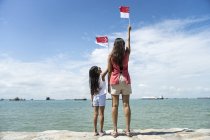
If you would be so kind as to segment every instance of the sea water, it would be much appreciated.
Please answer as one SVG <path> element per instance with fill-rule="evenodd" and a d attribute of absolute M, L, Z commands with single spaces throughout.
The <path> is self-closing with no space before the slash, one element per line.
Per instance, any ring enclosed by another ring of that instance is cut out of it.
<path fill-rule="evenodd" d="M 0 102 L 0 131 L 34 131 L 57 130 L 84 131 L 93 131 L 93 109 L 90 100 L 83 101 L 67 100 L 61 100 L 39 101 L 35 100 L 25 101 L 11 101 L 5 100 Z M 210 128 L 210 99 L 173 99 L 155 100 L 151 100 L 131 99 L 130 104 L 132 112 L 131 119 L 131 128 L 134 129 L 161 128 L 189 128 L 193 129 L 204 128 Z M 105 114 L 104 129 L 107 130 L 112 129 L 111 100 L 107 100 L 106 103 Z M 122 101 L 121 100 L 119 105 L 118 124 L 118 128 L 125 129 L 125 119 L 123 110 Z"/>

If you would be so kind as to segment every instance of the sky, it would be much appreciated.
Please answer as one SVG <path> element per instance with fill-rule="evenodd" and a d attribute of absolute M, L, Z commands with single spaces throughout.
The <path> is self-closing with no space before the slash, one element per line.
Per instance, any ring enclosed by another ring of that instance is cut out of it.
<path fill-rule="evenodd" d="M 187 98 L 210 97 L 210 0 L 121 0 L 46 0 L 0 0 L 0 98 L 8 99 L 18 97 L 28 99 L 44 99 L 49 96 L 54 99 L 90 98 L 88 79 L 88 73 L 91 66 L 96 65 L 105 70 L 107 63 L 107 58 L 112 49 L 114 38 L 121 37 L 126 40 L 128 19 L 120 19 L 119 6 L 130 6 L 130 20 L 132 28 L 131 35 L 131 52 L 129 64 L 129 72 L 131 77 L 132 89 L 132 93 L 131 98 L 151 97 L 152 96 L 158 97 L 162 95 L 167 98 Z M 107 35 L 109 39 L 109 49 L 95 44 L 95 37 L 100 35 Z"/>

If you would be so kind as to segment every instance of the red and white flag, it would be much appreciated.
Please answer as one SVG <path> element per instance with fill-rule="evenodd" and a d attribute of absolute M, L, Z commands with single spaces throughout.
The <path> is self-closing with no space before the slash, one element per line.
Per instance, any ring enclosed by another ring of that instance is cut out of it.
<path fill-rule="evenodd" d="M 99 36 L 101 37 L 96 37 L 96 44 L 99 44 L 97 45 L 108 47 L 108 37 L 106 36 Z"/>
<path fill-rule="evenodd" d="M 118 9 L 120 9 L 120 17 L 123 18 L 129 18 L 129 7 L 127 6 L 122 6 Z"/>

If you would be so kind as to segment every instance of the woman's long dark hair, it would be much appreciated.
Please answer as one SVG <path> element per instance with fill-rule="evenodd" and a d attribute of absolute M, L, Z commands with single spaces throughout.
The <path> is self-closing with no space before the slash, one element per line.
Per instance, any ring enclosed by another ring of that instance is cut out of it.
<path fill-rule="evenodd" d="M 114 62 L 120 66 L 120 69 L 122 69 L 123 65 L 123 60 L 125 52 L 125 43 L 123 39 L 121 38 L 116 38 L 114 44 L 113 49 L 111 53 L 111 58 Z"/>
<path fill-rule="evenodd" d="M 98 71 L 98 67 L 96 66 L 92 66 L 89 71 L 89 81 L 90 91 L 91 95 L 97 94 L 99 90 L 99 79 L 100 73 Z"/>

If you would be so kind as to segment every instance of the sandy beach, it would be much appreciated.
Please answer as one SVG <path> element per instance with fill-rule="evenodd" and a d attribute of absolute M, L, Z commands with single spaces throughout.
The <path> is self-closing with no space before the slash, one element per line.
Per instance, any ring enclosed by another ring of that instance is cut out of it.
<path fill-rule="evenodd" d="M 133 130 L 133 137 L 129 138 L 130 137 L 125 136 L 122 129 L 119 129 L 119 135 L 117 138 L 113 138 L 109 133 L 113 130 L 108 130 L 106 131 L 106 135 L 101 137 L 99 136 L 93 136 L 93 132 L 78 132 L 63 130 L 52 130 L 41 132 L 0 132 L 0 140 L 82 140 L 113 140 L 111 139 L 120 140 L 128 140 L 126 139 L 133 140 L 184 140 L 210 140 L 210 129 L 194 129 L 176 128 L 172 128 L 170 129 L 155 129 Z"/>

